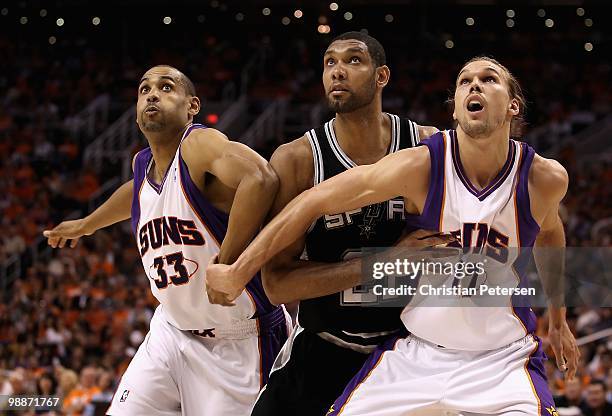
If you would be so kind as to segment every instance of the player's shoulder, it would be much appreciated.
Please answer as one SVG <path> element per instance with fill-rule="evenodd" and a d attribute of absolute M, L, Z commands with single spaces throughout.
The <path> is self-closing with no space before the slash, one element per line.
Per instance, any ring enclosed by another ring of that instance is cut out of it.
<path fill-rule="evenodd" d="M 213 128 L 208 127 L 206 128 L 198 128 L 192 129 L 189 133 L 184 139 L 182 143 L 182 148 L 190 146 L 198 146 L 213 147 L 224 143 L 230 140 L 228 138 L 225 134 L 218 130 Z"/>
<path fill-rule="evenodd" d="M 567 171 L 558 161 L 540 156 L 536 153 L 534 156 L 529 173 L 529 180 L 530 188 L 534 190 L 536 194 L 546 199 L 561 199 L 565 194 L 567 190 L 569 179 Z"/>
<path fill-rule="evenodd" d="M 275 150 L 271 158 L 270 163 L 273 165 L 287 165 L 296 168 L 312 165 L 313 161 L 313 156 L 310 144 L 306 136 L 302 136 L 302 137 L 281 145 Z"/>
<path fill-rule="evenodd" d="M 417 127 L 420 141 L 430 137 L 431 136 L 439 132 L 439 131 L 440 130 L 433 126 L 418 125 L 417 123 Z"/>
<path fill-rule="evenodd" d="M 312 185 L 314 170 L 314 161 L 311 147 L 307 137 L 305 135 L 280 146 L 275 150 L 270 160 L 270 164 L 282 181 L 286 180 L 290 176 L 292 180 L 301 185 L 299 187 L 305 189 Z"/>

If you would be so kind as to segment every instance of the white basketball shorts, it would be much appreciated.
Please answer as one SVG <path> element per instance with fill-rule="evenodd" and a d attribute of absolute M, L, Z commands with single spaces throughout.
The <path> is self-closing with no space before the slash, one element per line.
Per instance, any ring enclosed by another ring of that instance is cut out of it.
<path fill-rule="evenodd" d="M 327 415 L 358 416 L 451 415 L 474 416 L 478 415 L 529 416 L 548 416 L 556 414 L 552 397 L 547 385 L 543 362 L 546 358 L 541 347 L 541 341 L 530 335 L 497 350 L 483 351 L 469 351 L 446 349 L 411 335 L 404 338 L 394 336 L 377 348 L 330 409 Z"/>
<path fill-rule="evenodd" d="M 207 334 L 196 335 L 190 331 L 182 331 L 169 324 L 165 318 L 161 304 L 156 310 L 150 324 L 150 330 L 122 377 L 107 413 L 113 416 L 185 415 L 190 416 L 248 416 L 260 390 L 267 382 L 270 369 L 278 352 L 286 340 L 290 326 L 289 315 L 281 308 L 257 319 L 256 334 L 242 339 L 214 338 Z"/>

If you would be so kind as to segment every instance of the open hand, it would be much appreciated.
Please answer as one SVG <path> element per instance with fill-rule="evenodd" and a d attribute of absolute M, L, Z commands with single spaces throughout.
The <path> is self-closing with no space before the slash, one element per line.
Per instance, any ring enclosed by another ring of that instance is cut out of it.
<path fill-rule="evenodd" d="M 70 239 L 69 247 L 73 248 L 77 246 L 79 238 L 85 235 L 91 235 L 93 231 L 88 230 L 84 219 L 74 220 L 64 221 L 52 229 L 43 231 L 43 236 L 47 237 L 49 245 L 54 248 L 63 248 Z"/>
<path fill-rule="evenodd" d="M 574 378 L 578 367 L 580 356 L 580 352 L 576 342 L 575 338 L 565 320 L 560 327 L 556 328 L 552 325 L 549 326 L 549 340 L 556 359 L 557 366 L 565 375 L 566 379 L 570 379 Z"/>

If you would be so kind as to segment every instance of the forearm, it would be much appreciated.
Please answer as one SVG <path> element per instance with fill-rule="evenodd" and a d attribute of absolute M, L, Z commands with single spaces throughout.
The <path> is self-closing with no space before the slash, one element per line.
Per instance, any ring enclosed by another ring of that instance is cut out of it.
<path fill-rule="evenodd" d="M 299 238 L 304 235 L 310 225 L 317 216 L 312 204 L 307 203 L 308 194 L 312 191 L 308 190 L 301 194 L 290 203 L 269 223 L 264 228 L 247 248 L 241 254 L 233 265 L 238 275 L 243 276 L 251 276 L 261 269 L 270 259 Z"/>
<path fill-rule="evenodd" d="M 130 180 L 121 186 L 112 194 L 110 198 L 94 211 L 86 217 L 84 219 L 88 233 L 92 233 L 99 229 L 103 228 L 127 219 L 131 218 L 131 207 L 133 192 L 133 180 Z"/>
<path fill-rule="evenodd" d="M 230 214 L 227 232 L 220 249 L 219 262 L 225 264 L 232 264 L 247 246 L 260 228 L 268 212 L 276 193 L 278 181 L 274 175 L 266 175 L 262 176 L 252 175 L 241 181 L 236 191 Z"/>
<path fill-rule="evenodd" d="M 363 261 L 359 258 L 335 263 L 323 263 L 300 260 L 295 261 L 286 266 L 276 266 L 264 267 L 262 276 L 265 290 L 271 301 L 275 304 L 285 303 L 330 295 L 359 285 L 362 281 L 361 270 Z"/>
<path fill-rule="evenodd" d="M 546 294 L 549 306 L 550 324 L 558 326 L 565 322 L 565 236 L 562 223 L 559 219 L 555 227 L 539 234 L 534 251 L 534 258 L 538 272 Z"/>

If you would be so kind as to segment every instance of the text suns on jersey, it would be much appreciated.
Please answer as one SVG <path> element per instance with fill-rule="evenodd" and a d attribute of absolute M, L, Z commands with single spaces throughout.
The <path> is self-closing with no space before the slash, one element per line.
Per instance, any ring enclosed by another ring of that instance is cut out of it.
<path fill-rule="evenodd" d="M 175 245 L 179 248 L 184 245 L 195 246 L 205 246 L 205 239 L 193 220 L 180 219 L 176 217 L 158 217 L 149 221 L 139 229 L 139 249 L 142 257 L 151 249 L 156 250 L 164 246 Z M 154 281 L 158 289 L 164 289 L 171 284 L 178 286 L 188 283 L 190 278 L 196 273 L 199 268 L 197 261 L 184 257 L 183 250 L 170 253 L 162 253 L 155 257 L 146 271 L 149 278 Z"/>

